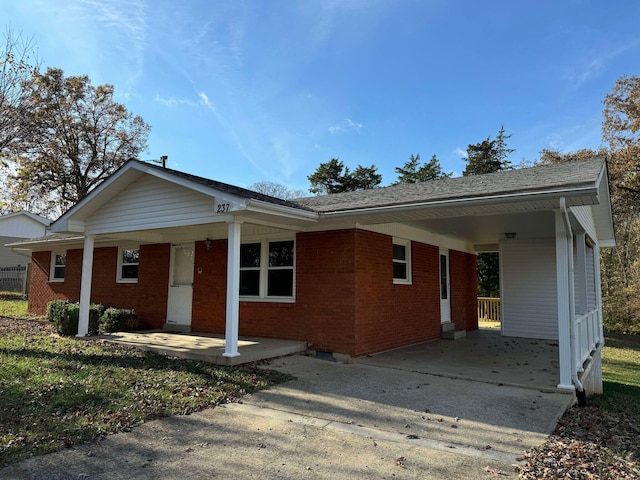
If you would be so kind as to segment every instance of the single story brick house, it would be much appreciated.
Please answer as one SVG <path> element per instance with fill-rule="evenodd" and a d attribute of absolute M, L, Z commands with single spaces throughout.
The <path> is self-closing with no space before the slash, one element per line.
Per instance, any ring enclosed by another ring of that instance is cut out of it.
<path fill-rule="evenodd" d="M 89 302 L 136 310 L 147 329 L 225 333 L 227 356 L 238 356 L 238 335 L 307 341 L 311 350 L 360 356 L 439 338 L 443 329 L 470 330 L 477 328 L 477 252 L 500 252 L 502 335 L 558 340 L 560 388 L 582 390 L 588 376 L 592 392 L 601 388 L 600 350 L 603 345 L 599 263 L 599 247 L 615 245 L 605 160 L 594 160 L 553 165 L 286 201 L 186 173 L 131 160 L 51 225 L 51 235 L 11 245 L 16 250 L 30 250 L 33 258 L 29 305 L 31 313 L 43 314 L 50 299 L 81 301 L 80 336 L 87 333 Z"/>

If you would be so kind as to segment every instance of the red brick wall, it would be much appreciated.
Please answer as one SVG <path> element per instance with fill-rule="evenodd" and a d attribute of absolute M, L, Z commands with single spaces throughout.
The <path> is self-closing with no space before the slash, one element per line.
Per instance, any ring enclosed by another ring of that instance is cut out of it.
<path fill-rule="evenodd" d="M 305 322 L 304 332 L 313 344 L 311 348 L 315 350 L 355 354 L 356 348 L 355 327 L 354 323 L 355 309 L 354 301 L 355 293 L 355 230 L 337 230 L 327 232 L 297 234 L 296 249 L 297 274 L 296 285 L 297 298 L 294 322 Z"/>
<path fill-rule="evenodd" d="M 116 281 L 118 247 L 98 248 L 94 250 L 94 257 L 91 300 L 95 303 L 99 303 L 111 307 L 133 309 L 138 313 L 144 328 L 153 329 L 160 329 L 166 320 L 169 274 L 170 244 L 149 244 L 140 246 L 140 253 L 137 283 L 120 283 Z"/>
<path fill-rule="evenodd" d="M 296 303 L 240 301 L 239 335 L 309 341 L 313 343 L 311 348 L 322 351 L 353 352 L 355 348 L 353 329 L 354 305 L 354 230 L 298 234 L 296 240 Z M 216 240 L 208 251 L 202 242 L 196 242 L 193 306 L 192 317 L 192 330 L 200 332 L 225 333 L 227 240 Z M 198 273 L 200 267 L 203 273 Z"/>
<path fill-rule="evenodd" d="M 441 332 L 439 291 L 438 248 L 416 242 L 411 242 L 412 283 L 408 285 L 393 283 L 392 238 L 386 235 L 359 230 L 356 234 L 357 239 L 356 311 L 357 348 L 355 352 L 355 357 L 438 338 Z"/>
<path fill-rule="evenodd" d="M 116 283 L 117 255 L 118 247 L 96 248 L 94 254 L 91 301 L 95 303 L 101 303 L 106 306 L 120 308 L 132 308 L 138 312 L 145 328 L 161 328 L 166 318 L 170 246 L 166 244 L 158 245 L 141 245 L 140 250 L 139 279 L 137 283 Z M 40 316 L 46 314 L 46 305 L 50 300 L 61 299 L 75 302 L 79 301 L 82 264 L 82 249 L 67 250 L 67 261 L 64 282 L 49 282 L 51 252 L 34 252 L 29 294 L 29 311 Z"/>
<path fill-rule="evenodd" d="M 33 252 L 32 257 L 32 263 L 29 284 L 29 313 L 36 315 L 45 315 L 48 302 L 55 299 L 74 301 L 79 301 L 81 267 L 82 263 L 82 250 L 69 250 L 67 253 L 67 262 L 65 272 L 65 282 L 50 282 L 51 252 Z"/>
<path fill-rule="evenodd" d="M 392 284 L 392 237 L 385 235 L 353 229 L 296 234 L 296 303 L 240 301 L 239 335 L 309 341 L 313 350 L 338 352 L 358 356 L 437 338 L 440 334 L 439 271 L 438 247 L 411 242 L 412 262 L 412 285 Z M 170 244 L 141 246 L 138 284 L 120 284 L 116 283 L 117 247 L 95 249 L 91 301 L 122 308 L 135 308 L 147 328 L 161 328 L 166 318 L 169 272 Z M 227 240 L 215 240 L 209 250 L 202 241 L 195 244 L 192 325 L 193 332 L 225 333 Z M 77 301 L 79 297 L 82 250 L 68 250 L 65 283 L 49 282 L 50 252 L 34 252 L 30 291 L 30 312 L 43 315 L 49 300 L 59 298 Z M 475 256 L 455 251 L 450 252 L 452 319 L 460 328 L 477 329 Z"/>
<path fill-rule="evenodd" d="M 452 320 L 456 325 L 456 329 L 474 330 L 478 328 L 477 309 L 477 255 L 451 250 L 450 257 L 451 297 L 451 302 Z"/>

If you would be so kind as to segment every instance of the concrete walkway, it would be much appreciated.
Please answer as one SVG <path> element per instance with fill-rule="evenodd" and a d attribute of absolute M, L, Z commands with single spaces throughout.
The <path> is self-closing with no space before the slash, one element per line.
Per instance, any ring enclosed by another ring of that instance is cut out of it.
<path fill-rule="evenodd" d="M 183 417 L 173 417 L 151 422 L 124 434 L 113 435 L 97 443 L 79 446 L 59 453 L 36 458 L 0 470 L 0 478 L 61 480 L 81 478 L 90 479 L 262 478 L 295 479 L 412 478 L 449 479 L 516 478 L 512 466 L 526 449 L 542 443 L 572 398 L 567 395 L 506 386 L 501 386 L 368 365 L 335 363 L 298 355 L 275 360 L 269 367 L 295 375 L 297 379 L 269 390 L 245 397 L 242 403 L 224 406 Z"/>

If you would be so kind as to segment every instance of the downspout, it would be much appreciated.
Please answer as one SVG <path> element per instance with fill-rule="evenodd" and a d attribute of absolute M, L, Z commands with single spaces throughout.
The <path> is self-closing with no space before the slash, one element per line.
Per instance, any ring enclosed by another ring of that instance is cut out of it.
<path fill-rule="evenodd" d="M 571 365 L 571 373 L 572 381 L 576 387 L 576 396 L 580 405 L 582 406 L 586 405 L 586 396 L 583 385 L 578 378 L 575 362 L 576 341 L 575 326 L 575 296 L 574 273 L 573 235 L 568 212 L 566 205 L 565 197 L 560 197 L 560 209 L 564 221 L 567 239 L 569 279 L 569 295 L 570 339 Z"/>

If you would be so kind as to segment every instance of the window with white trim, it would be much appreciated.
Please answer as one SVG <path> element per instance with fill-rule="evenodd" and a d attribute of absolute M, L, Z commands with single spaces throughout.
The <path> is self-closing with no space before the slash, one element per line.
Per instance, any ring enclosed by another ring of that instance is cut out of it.
<path fill-rule="evenodd" d="M 118 252 L 117 282 L 122 283 L 134 283 L 138 281 L 139 257 L 139 248 L 126 247 L 119 247 Z"/>
<path fill-rule="evenodd" d="M 411 284 L 411 241 L 407 240 L 393 238 L 393 283 L 398 284 Z"/>
<path fill-rule="evenodd" d="M 242 244 L 240 248 L 240 296 L 244 299 L 293 299 L 295 288 L 295 252 L 293 240 L 287 240 L 275 241 L 263 240 L 259 242 Z"/>
<path fill-rule="evenodd" d="M 64 281 L 65 276 L 66 264 L 66 252 L 52 252 L 51 260 L 50 277 L 50 281 L 55 282 L 60 282 Z"/>

